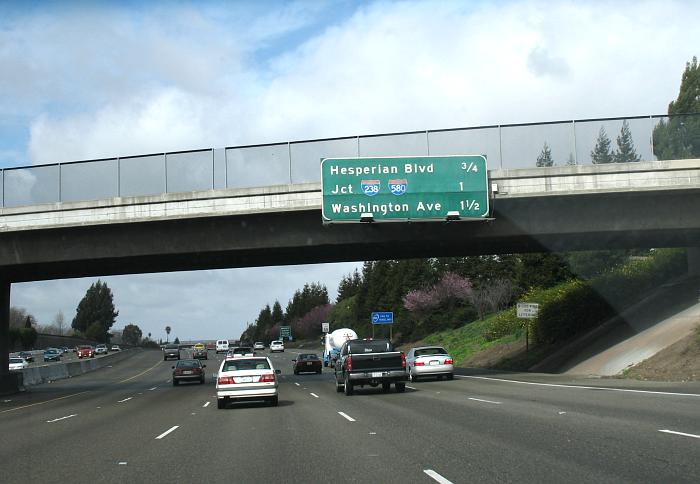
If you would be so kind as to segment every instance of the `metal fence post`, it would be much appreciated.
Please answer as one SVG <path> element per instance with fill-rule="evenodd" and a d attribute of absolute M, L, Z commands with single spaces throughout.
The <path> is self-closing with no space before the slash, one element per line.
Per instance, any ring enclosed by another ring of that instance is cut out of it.
<path fill-rule="evenodd" d="M 578 164 L 577 143 L 576 135 L 576 131 L 575 120 L 572 120 L 573 143 L 574 155 L 574 161 L 577 166 Z"/>
<path fill-rule="evenodd" d="M 288 148 L 288 157 L 289 161 L 288 165 L 289 175 L 289 183 L 291 186 L 292 182 L 292 165 L 291 146 L 291 142 L 287 142 Z"/>
<path fill-rule="evenodd" d="M 58 202 L 62 202 L 62 164 L 58 162 Z"/>
<path fill-rule="evenodd" d="M 657 161 L 654 152 L 654 135 L 653 133 L 654 129 L 653 116 L 651 115 L 649 116 L 650 122 L 650 138 L 649 136 L 650 141 L 651 155 L 652 161 Z"/>
<path fill-rule="evenodd" d="M 359 158 L 361 156 L 360 151 L 360 136 L 357 136 L 357 157 Z"/>
<path fill-rule="evenodd" d="M 120 157 L 117 157 L 117 176 L 118 180 L 117 181 L 118 183 L 117 188 L 117 193 L 118 197 L 121 197 L 121 161 Z"/>
<path fill-rule="evenodd" d="M 214 190 L 215 188 L 216 183 L 215 182 L 215 150 L 213 147 L 211 151 L 212 153 L 212 185 L 211 189 Z"/>
<path fill-rule="evenodd" d="M 426 130 L 426 140 L 427 156 L 430 156 L 430 145 L 429 134 L 429 130 Z"/>
<path fill-rule="evenodd" d="M 499 141 L 499 158 L 500 168 L 503 169 L 503 165 L 502 146 L 502 129 L 501 125 L 498 125 Z"/>
<path fill-rule="evenodd" d="M 163 153 L 164 161 L 164 165 L 165 179 L 164 181 L 165 189 L 164 193 L 168 193 L 168 168 L 167 157 L 167 153 Z"/>

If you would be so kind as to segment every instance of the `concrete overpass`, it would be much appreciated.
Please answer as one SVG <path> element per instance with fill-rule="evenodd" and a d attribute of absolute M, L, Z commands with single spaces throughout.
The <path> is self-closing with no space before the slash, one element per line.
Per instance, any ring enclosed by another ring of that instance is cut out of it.
<path fill-rule="evenodd" d="M 0 208 L 0 306 L 0 341 L 6 342 L 11 282 L 103 275 L 398 258 L 637 247 L 700 247 L 700 159 L 658 162 L 500 170 L 491 170 L 493 220 L 474 222 L 388 223 L 323 225 L 321 221 L 321 192 L 319 183 L 294 184 L 240 189 L 226 189 L 14 207 Z M 7 369 L 7 349 L 0 350 L 0 380 Z"/>

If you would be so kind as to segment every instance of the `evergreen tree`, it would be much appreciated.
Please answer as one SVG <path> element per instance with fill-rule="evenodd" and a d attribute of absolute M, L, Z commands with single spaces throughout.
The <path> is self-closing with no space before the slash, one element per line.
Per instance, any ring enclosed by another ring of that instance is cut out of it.
<path fill-rule="evenodd" d="M 668 114 L 670 118 L 666 121 L 662 120 L 655 128 L 653 132 L 653 139 L 654 153 L 659 160 L 693 158 L 700 157 L 700 113 L 700 91 L 700 68 L 698 64 L 697 57 L 693 57 L 692 62 L 687 63 L 682 78 L 678 96 L 676 100 L 671 102 L 668 107 Z M 686 116 L 682 115 L 694 113 L 696 115 Z"/>
<path fill-rule="evenodd" d="M 122 334 L 122 339 L 125 344 L 134 345 L 138 345 L 141 340 L 142 336 L 142 331 L 138 325 L 133 324 L 129 324 L 124 327 Z"/>
<path fill-rule="evenodd" d="M 550 167 L 554 165 L 553 159 L 552 158 L 551 151 L 547 143 L 545 142 L 542 149 L 541 153 L 537 156 L 536 167 Z"/>
<path fill-rule="evenodd" d="M 280 323 L 284 322 L 285 318 L 285 316 L 278 300 L 276 300 L 272 308 L 271 319 L 273 323 L 273 324 Z"/>
<path fill-rule="evenodd" d="M 591 153 L 591 159 L 594 164 L 600 164 L 611 163 L 614 161 L 612 152 L 611 151 L 611 142 L 604 128 L 601 125 L 595 147 Z"/>
<path fill-rule="evenodd" d="M 626 119 L 623 122 L 620 133 L 616 140 L 618 148 L 613 155 L 614 162 L 618 163 L 639 162 L 641 158 L 636 152 L 630 129 Z"/>
<path fill-rule="evenodd" d="M 119 312 L 115 310 L 111 289 L 106 284 L 99 280 L 92 284 L 80 302 L 77 308 L 76 315 L 72 322 L 72 328 L 77 331 L 85 333 L 91 325 L 98 324 L 101 331 L 104 336 L 115 322 Z M 93 333 L 97 331 L 97 329 L 93 329 Z"/>

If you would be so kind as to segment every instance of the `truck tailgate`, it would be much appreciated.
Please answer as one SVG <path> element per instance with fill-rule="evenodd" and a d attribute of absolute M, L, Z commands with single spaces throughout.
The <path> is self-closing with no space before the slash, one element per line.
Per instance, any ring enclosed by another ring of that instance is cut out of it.
<path fill-rule="evenodd" d="M 361 371 L 377 371 L 400 370 L 403 368 L 402 363 L 402 356 L 401 352 L 386 352 L 384 353 L 358 354 L 352 354 L 352 372 Z"/>

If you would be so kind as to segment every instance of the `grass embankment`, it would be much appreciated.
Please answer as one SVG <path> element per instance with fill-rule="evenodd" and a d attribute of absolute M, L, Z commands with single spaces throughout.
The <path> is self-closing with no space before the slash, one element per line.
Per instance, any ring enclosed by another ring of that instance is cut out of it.
<path fill-rule="evenodd" d="M 404 346 L 408 347 L 424 344 L 444 345 L 459 366 L 481 367 L 514 370 L 526 370 L 558 349 L 561 345 L 599 325 L 641 299 L 649 291 L 670 279 L 686 272 L 685 252 L 678 250 L 659 250 L 649 257 L 639 260 L 633 260 L 609 271 L 589 281 L 571 280 L 547 289 L 533 288 L 521 297 L 522 301 L 540 303 L 539 317 L 528 321 L 516 318 L 516 310 L 514 306 L 458 328 L 434 333 L 417 342 Z M 525 346 L 525 324 L 527 324 L 530 344 L 529 352 Z"/>

